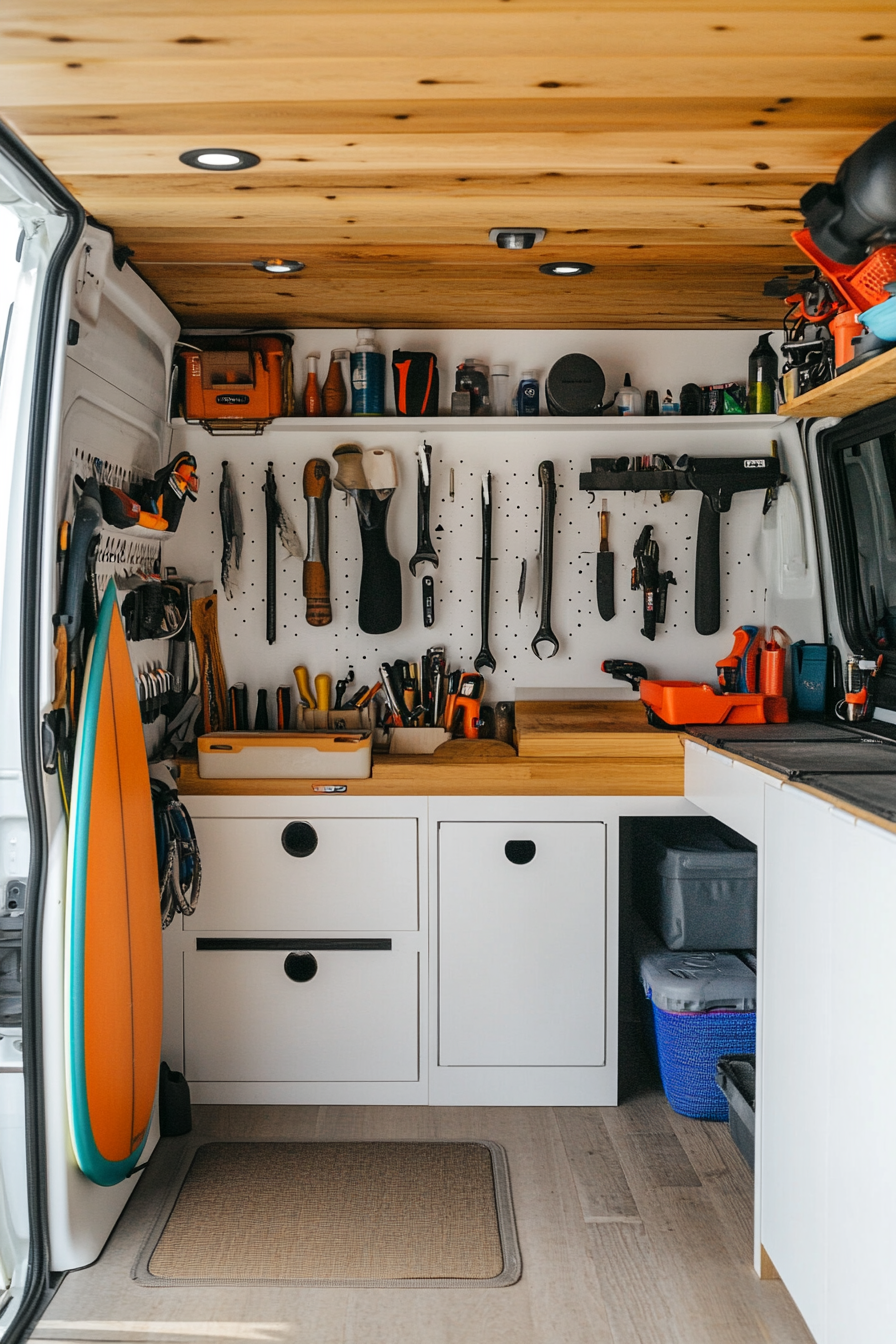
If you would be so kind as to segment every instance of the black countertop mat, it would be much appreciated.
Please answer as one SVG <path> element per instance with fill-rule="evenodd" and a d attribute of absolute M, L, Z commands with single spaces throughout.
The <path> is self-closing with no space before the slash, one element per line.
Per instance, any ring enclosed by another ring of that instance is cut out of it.
<path fill-rule="evenodd" d="M 854 733 L 849 728 L 808 721 L 783 724 L 744 725 L 688 725 L 687 730 L 691 735 L 724 748 L 724 743 L 834 742 L 853 739 Z"/>
<path fill-rule="evenodd" d="M 800 782 L 806 784 L 835 798 L 848 802 L 888 821 L 896 822 L 896 776 L 882 776 L 878 774 L 846 775 L 820 773 L 803 777 Z"/>
<path fill-rule="evenodd" d="M 848 733 L 843 740 L 755 744 L 737 743 L 736 754 L 745 759 L 792 776 L 821 772 L 828 774 L 896 775 L 896 748 L 878 743 L 865 743 Z"/>

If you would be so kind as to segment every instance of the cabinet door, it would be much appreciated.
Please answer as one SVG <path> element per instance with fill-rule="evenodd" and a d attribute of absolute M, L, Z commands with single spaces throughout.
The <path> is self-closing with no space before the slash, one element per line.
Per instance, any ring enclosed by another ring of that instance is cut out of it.
<path fill-rule="evenodd" d="M 198 818 L 195 823 L 203 870 L 202 895 L 190 928 L 257 931 L 290 930 L 339 932 L 416 929 L 418 924 L 418 878 L 417 823 L 415 819 L 297 818 Z"/>
<path fill-rule="evenodd" d="M 890 1344 L 896 1334 L 893 1277 L 896 1260 L 896 1146 L 893 1127 L 896 1114 L 896 1071 L 891 1060 L 896 936 L 896 836 L 861 822 L 852 827 L 837 827 L 832 874 L 834 893 L 834 952 L 830 994 L 834 1002 L 830 1033 L 831 1069 L 828 1221 L 829 1225 L 828 1344 Z"/>
<path fill-rule="evenodd" d="M 313 978 L 298 983 L 285 973 L 286 951 L 194 950 L 185 955 L 185 1065 L 188 1078 L 201 1081 L 371 1081 L 416 1080 L 418 1076 L 418 955 L 414 950 L 350 950 L 314 951 L 317 971 Z"/>
<path fill-rule="evenodd" d="M 602 1066 L 605 1058 L 605 829 L 602 823 L 451 823 L 439 827 L 439 1064 L 461 1066 Z"/>
<path fill-rule="evenodd" d="M 831 978 L 832 859 L 848 828 L 834 820 L 830 806 L 787 787 L 766 792 L 764 924 L 760 966 L 762 978 L 762 1020 L 759 1100 L 761 1107 L 761 1240 L 819 1344 L 826 1342 L 827 1188 L 829 1110 L 832 1085 L 830 1066 L 831 1004 L 837 982 Z"/>

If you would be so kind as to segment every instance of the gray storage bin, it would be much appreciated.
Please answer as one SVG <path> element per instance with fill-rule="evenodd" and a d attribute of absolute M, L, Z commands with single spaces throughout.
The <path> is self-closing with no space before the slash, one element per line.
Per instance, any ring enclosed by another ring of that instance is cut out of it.
<path fill-rule="evenodd" d="M 669 950 L 735 950 L 756 948 L 756 909 L 757 863 L 755 847 L 725 828 L 684 819 L 676 825 L 666 822 L 648 835 L 638 877 L 644 886 L 642 906 Z"/>
<path fill-rule="evenodd" d="M 640 958 L 639 972 L 645 991 L 654 1004 L 664 1012 L 679 1013 L 701 1013 L 724 1009 L 737 1012 L 754 1012 L 756 1004 L 756 974 L 742 960 L 728 952 L 697 952 L 689 953 L 657 950 L 648 952 Z"/>

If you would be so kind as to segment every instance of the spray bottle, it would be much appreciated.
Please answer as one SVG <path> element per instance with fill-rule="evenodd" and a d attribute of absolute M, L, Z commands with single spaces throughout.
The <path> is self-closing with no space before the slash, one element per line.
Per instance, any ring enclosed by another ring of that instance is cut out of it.
<path fill-rule="evenodd" d="M 352 416 L 379 416 L 384 415 L 386 356 L 375 348 L 375 329 L 362 328 L 357 330 L 358 343 L 351 355 Z"/>

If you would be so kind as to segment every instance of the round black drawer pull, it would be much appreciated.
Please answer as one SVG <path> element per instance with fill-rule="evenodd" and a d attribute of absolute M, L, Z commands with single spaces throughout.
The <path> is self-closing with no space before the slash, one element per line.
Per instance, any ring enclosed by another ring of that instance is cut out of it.
<path fill-rule="evenodd" d="M 282 832 L 281 841 L 284 849 L 291 857 L 307 857 L 314 853 L 318 844 L 318 836 L 314 828 L 306 822 L 292 822 L 287 825 Z"/>
<path fill-rule="evenodd" d="M 318 972 L 318 963 L 312 952 L 290 952 L 284 961 L 284 970 L 286 974 L 292 981 L 300 983 L 310 981 Z"/>
<path fill-rule="evenodd" d="M 536 853 L 536 846 L 534 842 L 527 840 L 520 840 L 516 841 L 508 841 L 505 845 L 505 855 L 510 862 L 516 865 L 525 865 L 532 861 Z"/>

